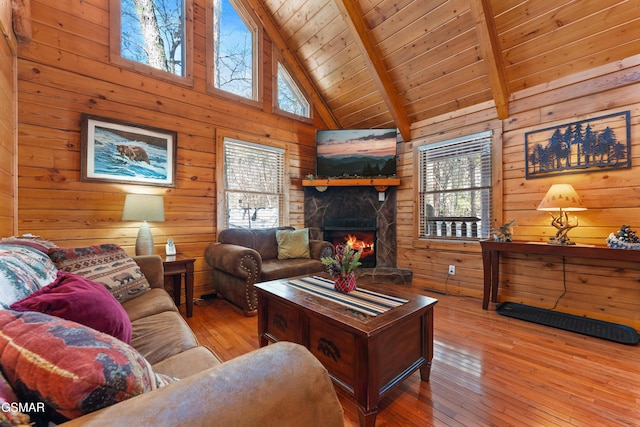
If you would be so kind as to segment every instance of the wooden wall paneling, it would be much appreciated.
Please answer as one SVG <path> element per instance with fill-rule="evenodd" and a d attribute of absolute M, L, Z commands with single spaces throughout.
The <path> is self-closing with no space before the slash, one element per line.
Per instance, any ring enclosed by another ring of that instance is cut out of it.
<path fill-rule="evenodd" d="M 17 96 L 16 73 L 16 59 L 17 41 L 12 29 L 12 9 L 10 0 L 0 1 L 0 236 L 11 236 L 17 231 L 16 221 L 17 205 L 17 175 L 15 158 L 17 150 L 16 123 L 16 102 Z"/>
<path fill-rule="evenodd" d="M 287 2 L 283 3 L 288 7 L 295 5 L 297 10 L 291 10 L 289 15 L 286 17 L 279 15 L 279 22 L 286 22 L 286 27 L 281 27 L 283 30 L 283 37 L 286 41 L 307 40 L 319 32 L 328 23 L 336 16 L 336 11 L 329 3 L 316 0 L 301 2 Z M 299 47 L 298 43 L 288 44 L 289 48 L 295 51 Z M 311 15 L 317 18 L 310 24 L 308 20 Z M 280 8 L 278 12 L 282 12 L 284 8 Z"/>
<path fill-rule="evenodd" d="M 464 0 L 452 0 L 448 2 L 431 2 L 427 5 L 421 4 L 414 7 L 394 8 L 394 12 L 378 25 L 371 28 L 381 47 L 382 53 L 386 56 L 390 50 L 394 51 L 402 46 L 415 45 L 416 53 L 423 53 L 429 47 L 424 43 L 430 43 L 426 40 L 433 37 L 432 43 L 440 44 L 443 40 L 435 33 L 455 20 L 460 32 L 465 28 L 473 28 L 473 21 L 459 21 L 461 17 L 466 16 L 463 20 L 468 18 L 470 9 L 468 2 Z M 444 3 L 450 3 L 449 7 L 442 7 Z M 425 37 L 428 29 L 434 30 L 427 32 L 431 35 Z"/>
<path fill-rule="evenodd" d="M 174 237 L 179 252 L 195 257 L 195 296 L 212 291 L 210 268 L 203 259 L 205 247 L 216 239 L 217 228 L 216 163 L 215 135 L 221 129 L 240 130 L 254 139 L 274 138 L 288 145 L 292 162 L 291 175 L 299 178 L 313 171 L 315 127 L 324 125 L 320 119 L 314 117 L 314 125 L 268 113 L 268 108 L 257 108 L 235 103 L 206 92 L 204 7 L 198 0 L 194 6 L 195 80 L 193 86 L 177 84 L 119 67 L 108 61 L 107 2 L 98 0 L 65 9 L 65 3 L 34 2 L 34 41 L 21 47 L 18 67 L 19 89 L 20 197 L 18 230 L 47 236 L 63 247 L 116 241 L 132 254 L 139 223 L 120 221 L 124 196 L 128 191 L 164 195 L 166 221 L 151 224 L 157 253 L 163 253 L 167 237 Z M 177 188 L 87 182 L 81 182 L 79 175 L 80 153 L 80 116 L 82 112 L 178 130 Z M 299 208 L 302 191 L 299 183 L 291 188 L 292 222 L 303 224 L 303 209 Z M 93 32 L 84 44 L 78 37 L 78 28 Z M 270 82 L 272 67 L 265 67 L 265 80 Z M 271 56 L 271 45 L 265 42 L 265 56 Z"/>
<path fill-rule="evenodd" d="M 515 113 L 505 122 L 503 166 L 505 174 L 504 216 L 516 219 L 515 238 L 520 240 L 543 241 L 556 231 L 551 227 L 549 216 L 534 210 L 551 183 L 560 182 L 572 183 L 587 205 L 588 211 L 575 213 L 581 226 L 570 231 L 570 237 L 579 243 L 604 245 L 607 236 L 640 215 L 640 208 L 634 195 L 637 191 L 637 159 L 640 141 L 640 86 L 637 69 L 638 55 L 619 62 L 600 67 L 551 84 L 527 89 L 514 95 L 511 105 Z M 499 294 L 499 300 L 512 300 L 545 307 L 551 307 L 564 289 L 562 283 L 566 280 L 567 292 L 558 302 L 557 310 L 630 325 L 640 329 L 638 314 L 640 307 L 640 296 L 637 292 L 638 267 L 631 263 L 566 258 L 564 270 L 557 279 L 549 279 L 556 288 L 540 285 L 551 265 L 555 272 L 562 263 L 562 259 L 548 258 L 544 261 L 523 257 L 508 257 L 503 264 L 505 275 L 501 279 L 505 291 Z M 632 168 L 603 172 L 594 172 L 525 180 L 524 134 L 528 131 L 562 124 L 625 110 L 631 110 Z"/>
<path fill-rule="evenodd" d="M 556 31 L 561 27 L 567 28 L 572 25 L 583 28 L 588 25 L 581 21 L 587 17 L 591 20 L 590 15 L 603 11 L 620 2 L 620 0 L 606 0 L 595 3 L 578 3 L 570 1 L 562 1 L 545 0 L 535 2 L 534 4 L 523 2 L 517 7 L 512 8 L 507 12 L 496 15 L 495 21 L 497 30 L 501 34 L 500 41 L 502 48 L 508 51 L 519 45 L 532 41 L 544 34 Z M 554 41 L 554 46 L 562 46 L 562 44 Z"/>
<path fill-rule="evenodd" d="M 387 66 L 382 57 L 376 38 L 368 24 L 363 18 L 364 13 L 357 2 L 334 0 L 359 49 L 362 58 L 383 100 L 388 111 L 381 112 L 375 116 L 384 116 L 391 115 L 398 131 L 404 140 L 409 141 L 411 137 L 410 130 L 410 122 L 403 104 L 398 96 L 398 91 L 393 82 Z"/>
<path fill-rule="evenodd" d="M 470 134 L 484 130 L 495 128 L 499 141 L 501 132 L 501 122 L 497 120 L 495 109 L 492 103 L 485 103 L 478 106 L 461 110 L 456 114 L 440 116 L 432 119 L 421 121 L 414 125 L 412 142 L 399 144 L 398 164 L 402 180 L 401 185 L 398 189 L 398 215 L 397 219 L 398 241 L 398 266 L 412 269 L 413 275 L 412 287 L 419 289 L 428 288 L 447 293 L 470 295 L 478 297 L 482 296 L 482 264 L 478 242 L 449 242 L 434 240 L 417 240 L 416 206 L 417 195 L 417 165 L 413 164 L 416 147 L 423 144 Z M 448 277 L 448 265 L 456 265 L 456 276 Z"/>
<path fill-rule="evenodd" d="M 508 68 L 512 79 L 510 86 L 516 90 L 523 88 L 542 84 L 560 75 L 569 75 L 573 69 L 582 69 L 607 64 L 611 59 L 620 60 L 638 53 L 637 43 L 619 42 L 630 37 L 636 39 L 640 38 L 640 30 L 637 22 L 631 22 L 621 27 L 614 28 L 603 34 L 598 34 L 596 39 L 592 38 L 592 44 L 609 54 L 605 57 L 598 55 L 599 51 L 594 47 L 587 50 L 580 50 L 580 55 L 575 48 L 566 52 L 557 52 L 553 55 L 546 55 L 543 64 L 547 67 L 543 70 L 530 74 L 530 70 L 539 67 L 539 62 L 529 60 Z M 598 62 L 594 62 L 594 57 L 598 58 Z M 555 57 L 562 57 L 561 61 Z"/>
<path fill-rule="evenodd" d="M 292 40 L 292 42 L 301 45 L 295 49 L 296 54 L 301 58 L 301 62 L 310 73 L 315 75 L 315 69 L 330 61 L 340 61 L 345 58 L 336 54 L 345 49 L 350 45 L 349 34 L 347 30 L 341 26 L 342 19 L 339 14 L 335 10 L 335 18 L 324 27 L 314 34 L 312 38 L 308 40 Z M 314 42 L 324 42 L 324 46 L 317 46 Z"/>

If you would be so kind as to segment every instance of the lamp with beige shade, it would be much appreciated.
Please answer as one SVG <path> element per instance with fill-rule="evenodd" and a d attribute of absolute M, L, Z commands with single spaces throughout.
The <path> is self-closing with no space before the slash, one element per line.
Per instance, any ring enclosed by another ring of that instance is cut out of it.
<path fill-rule="evenodd" d="M 549 237 L 549 243 L 559 245 L 571 245 L 576 244 L 568 238 L 567 234 L 569 230 L 578 226 L 578 222 L 577 217 L 574 217 L 575 221 L 571 223 L 567 212 L 580 211 L 586 210 L 580 197 L 571 184 L 553 184 L 544 197 L 536 209 L 541 211 L 556 212 L 556 214 L 550 213 L 552 220 L 551 224 L 558 230 L 555 237 Z"/>

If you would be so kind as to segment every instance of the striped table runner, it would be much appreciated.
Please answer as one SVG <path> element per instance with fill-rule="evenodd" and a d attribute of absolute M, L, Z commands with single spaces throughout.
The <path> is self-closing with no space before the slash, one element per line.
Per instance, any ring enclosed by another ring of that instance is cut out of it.
<path fill-rule="evenodd" d="M 336 302 L 351 309 L 370 316 L 375 316 L 406 303 L 410 300 L 386 295 L 360 288 L 348 293 L 339 292 L 335 290 L 333 280 L 323 278 L 316 276 L 312 276 L 303 278 L 289 280 L 283 282 L 284 284 L 328 300 Z"/>

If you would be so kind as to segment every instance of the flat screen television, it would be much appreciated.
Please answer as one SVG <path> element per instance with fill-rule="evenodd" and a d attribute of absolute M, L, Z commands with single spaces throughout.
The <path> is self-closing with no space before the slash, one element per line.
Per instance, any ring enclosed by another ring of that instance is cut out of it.
<path fill-rule="evenodd" d="M 396 172 L 396 155 L 397 129 L 360 129 L 356 130 L 316 130 L 316 177 L 349 177 L 394 176 Z"/>

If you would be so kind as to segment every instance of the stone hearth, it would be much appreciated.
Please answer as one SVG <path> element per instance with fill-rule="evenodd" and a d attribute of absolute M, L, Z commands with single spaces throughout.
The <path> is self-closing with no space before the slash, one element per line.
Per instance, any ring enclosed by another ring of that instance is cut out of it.
<path fill-rule="evenodd" d="M 313 187 L 304 187 L 304 206 L 305 226 L 313 229 L 322 230 L 324 218 L 374 218 L 377 225 L 376 260 L 376 268 L 361 268 L 358 272 L 358 278 L 364 283 L 371 281 L 377 281 L 387 283 L 411 284 L 411 270 L 397 268 L 397 233 L 396 229 L 397 191 L 395 187 L 390 187 L 385 193 L 385 200 L 380 203 L 378 191 L 373 187 L 346 187 L 329 187 L 325 192 L 319 192 Z"/>

